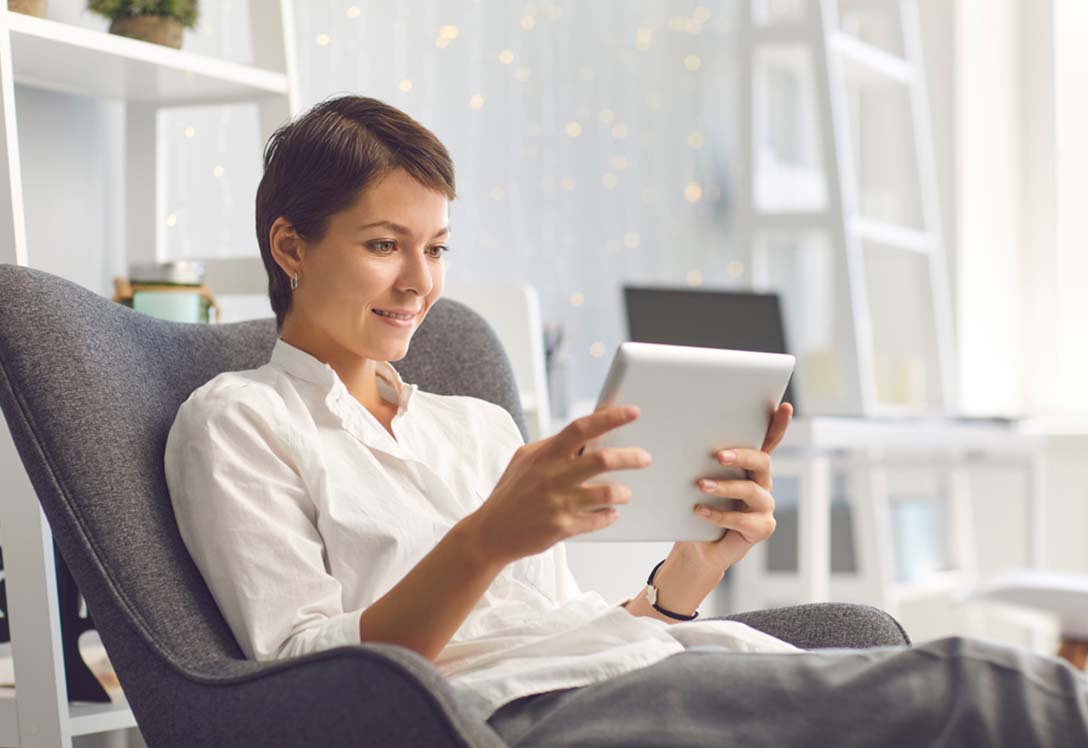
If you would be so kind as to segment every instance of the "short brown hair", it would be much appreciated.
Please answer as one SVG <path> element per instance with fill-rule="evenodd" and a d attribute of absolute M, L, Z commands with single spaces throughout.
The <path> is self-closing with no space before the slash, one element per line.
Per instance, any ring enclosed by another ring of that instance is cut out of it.
<path fill-rule="evenodd" d="M 405 113 L 376 99 L 356 96 L 343 96 L 322 101 L 298 118 L 280 127 L 270 138 L 263 153 L 264 172 L 256 193 L 256 232 L 262 258 L 269 280 L 269 295 L 279 330 L 292 303 L 290 280 L 271 255 L 270 229 L 279 216 L 287 218 L 305 241 L 319 241 L 327 230 L 330 217 L 352 203 L 361 191 L 400 167 L 424 186 L 445 194 L 450 201 L 456 197 L 453 163 L 446 148 L 435 135 Z"/>

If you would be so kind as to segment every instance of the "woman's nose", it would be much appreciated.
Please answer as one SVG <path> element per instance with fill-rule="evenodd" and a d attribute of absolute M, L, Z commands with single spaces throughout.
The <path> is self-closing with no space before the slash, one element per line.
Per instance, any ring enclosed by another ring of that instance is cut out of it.
<path fill-rule="evenodd" d="M 421 252 L 412 254 L 401 264 L 400 283 L 403 289 L 413 289 L 423 296 L 428 295 L 432 289 L 434 284 L 428 264 L 428 258 Z"/>

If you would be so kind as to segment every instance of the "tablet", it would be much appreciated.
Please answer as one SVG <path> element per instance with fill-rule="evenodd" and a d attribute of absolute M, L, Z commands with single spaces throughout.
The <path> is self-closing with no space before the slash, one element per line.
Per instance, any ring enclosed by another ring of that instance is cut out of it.
<path fill-rule="evenodd" d="M 612 471 L 592 476 L 585 484 L 617 482 L 631 489 L 630 503 L 616 506 L 620 515 L 608 528 L 568 537 L 567 541 L 664 541 L 720 539 L 725 531 L 693 512 L 696 503 L 729 509 L 741 501 L 710 496 L 696 487 L 697 478 L 745 479 L 744 470 L 721 465 L 713 456 L 718 450 L 733 447 L 761 448 L 774 412 L 781 400 L 796 363 L 793 355 L 633 342 L 624 342 L 617 348 L 594 410 L 611 405 L 638 405 L 640 417 L 586 444 L 586 451 L 609 447 L 640 447 L 650 452 L 653 461 L 649 467 Z"/>

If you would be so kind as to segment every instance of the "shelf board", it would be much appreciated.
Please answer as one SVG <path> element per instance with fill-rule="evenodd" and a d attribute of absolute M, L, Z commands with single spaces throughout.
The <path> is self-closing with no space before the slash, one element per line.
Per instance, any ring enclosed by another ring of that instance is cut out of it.
<path fill-rule="evenodd" d="M 110 692 L 112 703 L 74 702 L 69 703 L 69 719 L 70 735 L 84 735 L 136 727 L 136 720 L 122 693 L 116 690 Z M 18 722 L 16 707 L 16 689 L 9 687 L 0 688 L 0 745 L 19 745 Z"/>
<path fill-rule="evenodd" d="M 1029 418 L 1021 421 L 1020 428 L 1022 433 L 1038 435 L 1045 437 L 1088 437 L 1088 417 L 1074 414 L 1073 415 L 1051 416 L 1045 416 Z"/>
<path fill-rule="evenodd" d="M 109 703 L 77 702 L 70 703 L 69 708 L 70 731 L 72 735 L 83 735 L 135 727 L 137 722 L 126 701 L 120 700 Z M 111 698 L 120 698 L 116 695 L 111 693 Z"/>
<path fill-rule="evenodd" d="M 919 253 L 924 255 L 934 253 L 938 246 L 937 238 L 933 234 L 910 227 L 898 225 L 878 220 L 856 217 L 849 221 L 849 230 L 860 239 L 898 249 Z"/>
<path fill-rule="evenodd" d="M 796 210 L 768 210 L 756 209 L 752 215 L 752 221 L 756 229 L 761 231 L 774 230 L 795 232 L 830 231 L 834 224 L 834 217 L 828 210 L 806 209 Z"/>
<path fill-rule="evenodd" d="M 198 55 L 149 43 L 9 11 L 6 24 L 10 32 L 15 81 L 22 85 L 72 94 L 174 106 L 246 101 L 288 94 L 288 81 L 284 74 Z"/>
<path fill-rule="evenodd" d="M 920 417 L 904 418 L 802 416 L 794 419 L 779 450 L 789 453 L 793 450 L 873 450 L 933 452 L 963 450 L 984 451 L 996 454 L 1021 456 L 1031 453 L 1038 444 L 1031 435 L 1019 433 L 1013 424 L 951 417 L 929 418 Z"/>
<path fill-rule="evenodd" d="M 897 603 L 909 602 L 934 597 L 953 596 L 967 585 L 965 574 L 958 570 L 943 570 L 930 574 L 923 578 L 909 583 L 895 582 L 886 590 L 886 594 Z M 768 599 L 791 600 L 799 603 L 808 602 L 803 595 L 803 579 L 795 572 L 763 572 L 758 581 L 760 590 Z M 856 574 L 835 572 L 830 575 L 831 600 L 841 602 L 859 602 L 867 604 L 879 605 L 880 601 L 874 598 L 871 584 Z"/>
<path fill-rule="evenodd" d="M 918 76 L 914 67 L 906 58 L 888 52 L 853 35 L 843 32 L 834 32 L 829 40 L 833 48 L 846 60 L 855 64 L 858 68 L 855 72 L 860 82 L 866 84 L 879 84 L 891 81 L 906 84 L 912 84 Z"/>
<path fill-rule="evenodd" d="M 812 37 L 812 32 L 809 24 L 794 22 L 789 23 L 772 23 L 768 24 L 752 23 L 750 32 L 753 44 L 778 45 L 799 44 L 808 43 Z"/>

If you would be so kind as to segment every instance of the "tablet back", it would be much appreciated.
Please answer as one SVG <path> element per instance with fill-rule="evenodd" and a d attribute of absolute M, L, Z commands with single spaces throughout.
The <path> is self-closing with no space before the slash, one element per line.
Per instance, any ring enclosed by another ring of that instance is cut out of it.
<path fill-rule="evenodd" d="M 723 531 L 692 511 L 697 502 L 730 509 L 735 500 L 714 498 L 697 489 L 696 480 L 702 477 L 729 479 L 746 477 L 741 469 L 721 466 L 713 456 L 718 450 L 731 447 L 761 448 L 772 415 L 780 402 L 796 362 L 792 355 L 631 342 L 624 342 L 617 350 L 596 406 L 636 404 L 641 409 L 639 418 L 587 444 L 586 451 L 607 447 L 640 447 L 652 453 L 652 464 L 646 468 L 609 472 L 592 477 L 586 484 L 618 482 L 632 490 L 631 503 L 619 506 L 620 517 L 607 528 L 571 537 L 568 541 L 644 541 L 709 540 L 719 538 Z"/>

